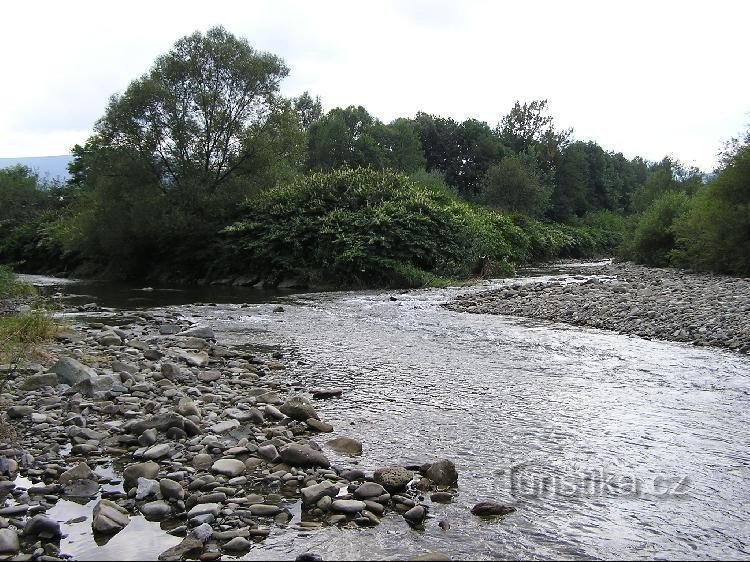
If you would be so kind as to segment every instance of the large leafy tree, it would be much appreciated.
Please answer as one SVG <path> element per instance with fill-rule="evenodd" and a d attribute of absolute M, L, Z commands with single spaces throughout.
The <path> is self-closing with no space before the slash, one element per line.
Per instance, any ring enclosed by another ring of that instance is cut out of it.
<path fill-rule="evenodd" d="M 234 36 L 221 27 L 211 29 L 204 35 L 198 32 L 180 39 L 170 52 L 158 58 L 149 72 L 131 83 L 124 93 L 112 97 L 104 115 L 96 125 L 97 143 L 106 149 L 113 150 L 150 173 L 152 181 L 163 190 L 214 192 L 228 182 L 234 173 L 246 166 L 256 154 L 254 138 L 262 135 L 277 107 L 279 83 L 289 72 L 283 61 L 274 55 L 255 51 L 245 40 Z"/>
<path fill-rule="evenodd" d="M 498 163 L 489 168 L 483 179 L 482 184 L 481 202 L 501 211 L 521 212 L 533 216 L 540 216 L 544 214 L 549 204 L 551 192 L 540 183 L 535 173 L 516 155 L 508 155 Z"/>

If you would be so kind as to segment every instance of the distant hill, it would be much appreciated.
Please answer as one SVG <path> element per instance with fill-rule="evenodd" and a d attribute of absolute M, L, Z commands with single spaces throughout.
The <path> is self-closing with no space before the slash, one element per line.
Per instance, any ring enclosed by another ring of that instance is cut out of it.
<path fill-rule="evenodd" d="M 0 158 L 0 169 L 19 164 L 26 166 L 39 173 L 41 178 L 58 179 L 65 182 L 69 177 L 67 166 L 73 159 L 72 155 L 68 154 L 69 155 L 33 157 L 5 158 Z"/>

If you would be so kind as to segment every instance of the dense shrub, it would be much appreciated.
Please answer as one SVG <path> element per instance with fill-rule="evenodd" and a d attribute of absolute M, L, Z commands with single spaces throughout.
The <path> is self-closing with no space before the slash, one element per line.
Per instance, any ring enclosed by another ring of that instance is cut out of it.
<path fill-rule="evenodd" d="M 688 209 L 689 197 L 685 192 L 666 192 L 654 200 L 637 220 L 633 233 L 625 248 L 625 257 L 647 265 L 663 267 L 670 265 L 672 252 L 675 248 L 676 237 L 674 227 L 675 221 Z"/>

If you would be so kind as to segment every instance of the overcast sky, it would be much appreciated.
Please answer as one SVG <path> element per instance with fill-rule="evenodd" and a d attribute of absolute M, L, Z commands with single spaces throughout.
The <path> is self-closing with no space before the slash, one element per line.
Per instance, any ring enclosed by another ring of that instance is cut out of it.
<path fill-rule="evenodd" d="M 475 117 L 495 125 L 516 100 L 548 99 L 550 111 L 559 127 L 573 127 L 575 139 L 596 141 L 607 149 L 657 160 L 668 154 L 708 171 L 713 168 L 722 142 L 744 130 L 750 119 L 750 74 L 747 61 L 750 1 L 535 1 L 516 2 L 452 0 L 338 1 L 190 1 L 72 2 L 23 0 L 2 3 L 0 115 L 0 157 L 66 154 L 74 143 L 83 143 L 111 94 L 122 91 L 181 36 L 219 24 L 247 39 L 253 47 L 280 55 L 292 70 L 281 89 L 289 97 L 307 90 L 321 97 L 325 109 L 353 104 L 362 105 L 384 121 L 424 111 L 458 119 Z"/>

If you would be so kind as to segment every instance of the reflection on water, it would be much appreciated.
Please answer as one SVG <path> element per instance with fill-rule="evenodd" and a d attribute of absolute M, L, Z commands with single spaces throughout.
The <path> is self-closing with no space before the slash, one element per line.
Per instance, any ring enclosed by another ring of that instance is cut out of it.
<path fill-rule="evenodd" d="M 746 484 L 750 475 L 750 358 L 731 352 L 635 338 L 607 332 L 510 317 L 454 313 L 438 306 L 466 289 L 416 290 L 408 293 L 360 292 L 296 295 L 280 299 L 286 311 L 275 314 L 271 304 L 231 305 L 232 299 L 201 297 L 220 306 L 182 306 L 180 312 L 211 324 L 222 339 L 248 346 L 282 346 L 292 383 L 308 388 L 333 386 L 344 388 L 344 398 L 315 402 L 322 419 L 334 423 L 335 435 L 349 436 L 363 441 L 364 453 L 357 461 L 325 449 L 337 466 L 371 469 L 391 463 L 410 464 L 443 457 L 455 460 L 460 475 L 458 496 L 448 505 L 433 504 L 424 532 L 410 529 L 399 515 L 387 515 L 379 527 L 353 530 L 329 528 L 318 531 L 275 530 L 246 555 L 246 559 L 290 559 L 302 552 L 315 551 L 327 559 L 404 558 L 437 549 L 457 559 L 723 558 L 746 559 L 750 554 L 750 493 Z M 135 517 L 127 529 L 100 548 L 82 533 L 62 550 L 82 559 L 98 557 L 153 558 L 177 541 L 153 524 Z M 512 503 L 519 510 L 501 520 L 481 520 L 468 514 L 473 503 L 489 499 Z M 535 279 L 568 275 L 565 267 L 531 272 Z M 55 518 L 73 519 L 77 508 L 60 501 Z M 447 532 L 436 524 L 445 518 L 451 523 Z M 178 304 L 166 297 L 159 305 Z"/>

